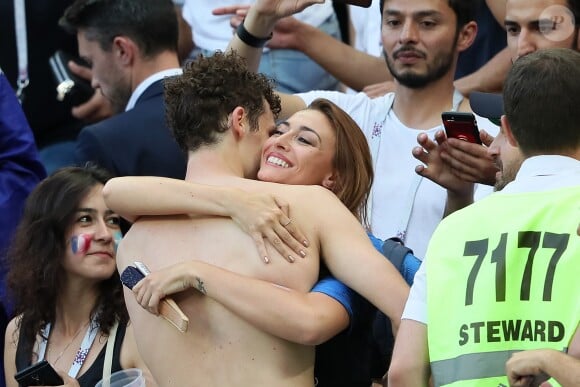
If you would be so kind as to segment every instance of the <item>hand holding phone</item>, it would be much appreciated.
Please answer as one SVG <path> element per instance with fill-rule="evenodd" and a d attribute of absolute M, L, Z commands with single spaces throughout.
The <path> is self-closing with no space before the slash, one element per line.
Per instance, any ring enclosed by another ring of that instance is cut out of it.
<path fill-rule="evenodd" d="M 472 113 L 462 112 L 442 112 L 442 119 L 447 138 L 456 138 L 465 141 L 478 144 L 482 144 L 479 133 L 475 117 Z"/>
<path fill-rule="evenodd" d="M 169 297 L 165 297 L 159 304 L 159 312 L 161 316 L 177 328 L 182 333 L 186 332 L 188 328 L 189 319 L 183 312 L 174 300 Z M 127 266 L 121 274 L 121 282 L 127 287 L 132 290 L 135 285 L 143 278 L 150 273 L 149 269 L 141 262 L 134 262 L 134 266 Z"/>
<path fill-rule="evenodd" d="M 64 384 L 63 380 L 54 369 L 45 359 L 16 373 L 14 377 L 19 384 L 23 386 L 60 386 Z"/>
<path fill-rule="evenodd" d="M 57 100 L 62 101 L 66 101 L 75 106 L 79 105 L 89 100 L 95 92 L 89 80 L 82 78 L 72 72 L 68 66 L 68 62 L 72 61 L 81 66 L 89 67 L 87 63 L 80 58 L 77 58 L 63 51 L 57 50 L 49 59 L 49 64 L 53 74 L 56 84 Z"/>

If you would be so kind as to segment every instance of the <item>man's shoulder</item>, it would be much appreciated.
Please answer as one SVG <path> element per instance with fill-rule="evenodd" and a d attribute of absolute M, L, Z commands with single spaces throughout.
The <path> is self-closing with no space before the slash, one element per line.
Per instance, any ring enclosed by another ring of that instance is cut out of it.
<path fill-rule="evenodd" d="M 128 131 L 141 130 L 145 127 L 161 127 L 165 128 L 166 124 L 164 118 L 164 110 L 162 100 L 158 103 L 158 108 L 154 108 L 157 104 L 146 104 L 148 105 L 139 104 L 129 111 L 122 112 L 99 122 L 84 127 L 81 132 L 89 132 L 96 136 L 102 136 L 125 137 Z"/>

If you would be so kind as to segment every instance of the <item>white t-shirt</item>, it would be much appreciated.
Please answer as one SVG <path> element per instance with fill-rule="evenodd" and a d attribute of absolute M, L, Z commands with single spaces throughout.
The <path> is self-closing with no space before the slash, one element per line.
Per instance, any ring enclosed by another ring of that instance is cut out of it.
<path fill-rule="evenodd" d="M 240 4 L 250 4 L 254 1 L 248 0 L 244 1 L 234 0 L 185 0 L 182 13 L 184 19 L 190 26 L 192 31 L 194 44 L 199 48 L 212 51 L 217 50 L 225 50 L 234 33 L 230 24 L 231 15 L 217 16 L 212 14 L 212 9 Z M 305 23 L 318 27 L 334 13 L 331 0 L 323 3 L 310 6 L 294 16 Z"/>
<path fill-rule="evenodd" d="M 335 92 L 316 91 L 297 95 L 302 98 L 307 105 L 317 98 L 325 98 L 332 101 L 348 113 L 363 130 L 372 150 L 374 137 L 380 134 L 379 146 L 377 159 L 373 161 L 375 165 L 375 173 L 372 198 L 371 226 L 373 234 L 382 239 L 396 236 L 401 224 L 408 220 L 408 224 L 405 244 L 414 251 L 414 255 L 422 259 L 426 252 L 428 242 L 443 215 L 447 196 L 446 190 L 440 186 L 425 178 L 421 179 L 417 190 L 410 217 L 406 216 L 408 212 L 404 209 L 414 182 L 419 178 L 414 168 L 421 163 L 410 153 L 417 144 L 417 135 L 422 132 L 427 133 L 431 139 L 437 130 L 442 129 L 442 125 L 426 130 L 420 130 L 407 127 L 401 123 L 394 112 L 390 109 L 394 97 L 393 93 L 372 100 L 363 93 L 354 95 Z M 484 118 L 476 116 L 478 126 L 493 135 L 497 134 L 499 128 Z M 476 190 L 476 199 L 493 192 L 493 188 L 489 186 L 477 185 Z"/>
<path fill-rule="evenodd" d="M 497 195 L 527 192 L 539 192 L 572 186 L 576 186 L 580 185 L 580 162 L 572 158 L 568 157 L 552 155 L 545 155 L 532 157 L 524 161 L 518 172 L 515 180 L 507 185 L 502 191 L 495 193 Z M 415 276 L 413 285 L 410 292 L 402 317 L 402 319 L 408 319 L 427 324 L 427 290 L 426 265 L 422 264 Z"/>
<path fill-rule="evenodd" d="M 381 38 L 381 15 L 379 9 L 379 1 L 373 1 L 370 7 L 366 8 L 352 5 L 349 6 L 350 19 L 354 29 L 355 35 L 354 48 L 367 54 L 379 57 L 383 55 L 383 48 Z"/>

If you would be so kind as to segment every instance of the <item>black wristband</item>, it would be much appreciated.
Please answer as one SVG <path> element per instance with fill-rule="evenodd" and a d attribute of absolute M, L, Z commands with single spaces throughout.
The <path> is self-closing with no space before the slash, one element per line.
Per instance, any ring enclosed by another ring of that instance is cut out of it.
<path fill-rule="evenodd" d="M 237 36 L 241 41 L 250 46 L 257 48 L 262 48 L 272 37 L 272 32 L 268 37 L 264 38 L 259 38 L 253 35 L 246 30 L 242 21 L 239 25 L 236 31 Z"/>

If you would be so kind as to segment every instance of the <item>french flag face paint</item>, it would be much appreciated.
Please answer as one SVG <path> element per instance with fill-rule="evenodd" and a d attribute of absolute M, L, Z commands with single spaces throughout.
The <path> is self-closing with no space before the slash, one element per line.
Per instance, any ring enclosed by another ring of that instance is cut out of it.
<path fill-rule="evenodd" d="M 92 234 L 80 234 L 78 235 L 74 235 L 71 239 L 71 246 L 73 254 L 84 254 L 89 250 L 92 239 Z"/>
<path fill-rule="evenodd" d="M 121 231 L 117 231 L 113 233 L 114 249 L 116 254 L 118 246 L 121 241 L 123 237 L 122 233 Z"/>

